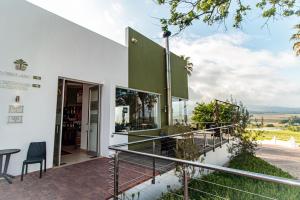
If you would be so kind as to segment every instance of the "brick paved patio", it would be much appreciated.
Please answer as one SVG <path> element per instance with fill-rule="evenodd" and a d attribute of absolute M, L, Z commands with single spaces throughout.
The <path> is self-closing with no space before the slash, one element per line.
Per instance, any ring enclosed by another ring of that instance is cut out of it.
<path fill-rule="evenodd" d="M 64 200 L 98 200 L 107 199 L 111 196 L 110 194 L 108 181 L 109 179 L 109 158 L 101 158 L 68 166 L 57 168 L 47 170 L 42 179 L 38 179 L 38 172 L 31 173 L 25 176 L 23 182 L 20 181 L 20 177 L 13 178 L 13 184 L 9 185 L 5 180 L 0 180 L 0 200 Z M 120 174 L 120 189 L 125 190 L 149 179 L 152 173 L 151 169 L 139 166 L 124 162 L 120 162 L 120 167 L 122 167 L 122 171 Z"/>

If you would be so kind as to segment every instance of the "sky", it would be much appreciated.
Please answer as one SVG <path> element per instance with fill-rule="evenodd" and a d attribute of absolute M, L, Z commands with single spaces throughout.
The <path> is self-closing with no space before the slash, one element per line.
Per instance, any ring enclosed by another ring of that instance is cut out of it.
<path fill-rule="evenodd" d="M 294 31 L 292 27 L 300 21 L 296 18 L 279 18 L 269 21 L 268 26 L 264 26 L 265 20 L 261 19 L 258 12 L 254 11 L 246 17 L 241 29 L 232 28 L 232 20 L 228 19 L 225 27 L 220 25 L 208 26 L 198 21 L 181 33 L 170 39 L 170 47 L 172 52 L 190 57 L 194 67 L 193 75 L 189 77 L 189 91 L 191 102 L 209 101 L 216 98 L 223 100 L 233 98 L 247 105 L 256 105 L 300 107 L 300 57 L 296 57 L 292 50 L 292 44 L 289 39 Z M 159 18 L 169 16 L 168 7 L 156 5 L 155 0 L 53 0 L 28 0 L 28 1 L 104 36 L 121 44 L 125 44 L 125 27 L 130 26 L 156 42 L 163 45 L 162 35 Z"/>

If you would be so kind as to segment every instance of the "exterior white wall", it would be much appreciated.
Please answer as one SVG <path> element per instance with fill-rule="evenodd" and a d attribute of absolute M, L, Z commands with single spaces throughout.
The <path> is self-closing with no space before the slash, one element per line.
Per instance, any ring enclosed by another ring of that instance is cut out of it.
<path fill-rule="evenodd" d="M 52 168 L 56 111 L 57 90 L 58 76 L 64 77 L 96 83 L 103 84 L 102 90 L 101 129 L 100 143 L 101 155 L 107 156 L 109 143 L 113 144 L 114 140 L 110 136 L 114 129 L 114 124 L 115 86 L 118 85 L 128 87 L 128 61 L 127 48 L 106 38 L 22 0 L 0 0 L 0 71 L 4 71 L 30 75 L 38 75 L 42 77 L 42 81 L 36 81 L 28 79 L 4 76 L 0 74 L 0 80 L 15 80 L 13 81 L 32 83 L 37 82 L 41 84 L 41 88 L 30 88 L 26 91 L 8 89 L 0 88 L 0 149 L 13 148 L 20 148 L 21 152 L 12 156 L 8 172 L 15 175 L 20 173 L 22 161 L 26 158 L 27 150 L 30 142 L 39 141 L 47 141 L 47 166 Z M 14 103 L 14 99 L 17 94 L 21 99 L 20 103 L 24 106 L 24 119 L 22 124 L 7 124 L 8 110 L 8 106 Z M 25 72 L 15 70 L 13 62 L 20 57 L 30 64 Z"/>

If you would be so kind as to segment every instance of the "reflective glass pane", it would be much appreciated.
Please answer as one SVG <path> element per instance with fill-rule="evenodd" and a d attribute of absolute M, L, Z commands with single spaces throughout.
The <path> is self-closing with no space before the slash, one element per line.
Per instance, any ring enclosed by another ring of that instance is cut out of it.
<path fill-rule="evenodd" d="M 115 120 L 115 132 L 126 131 L 142 130 L 159 128 L 159 121 L 158 117 L 159 113 L 159 95 L 149 93 L 136 91 L 128 89 L 116 88 L 116 97 Z"/>
<path fill-rule="evenodd" d="M 186 100 L 174 97 L 172 97 L 172 101 L 173 119 L 173 124 L 176 125 L 186 125 L 188 120 L 187 119 L 187 111 Z"/>

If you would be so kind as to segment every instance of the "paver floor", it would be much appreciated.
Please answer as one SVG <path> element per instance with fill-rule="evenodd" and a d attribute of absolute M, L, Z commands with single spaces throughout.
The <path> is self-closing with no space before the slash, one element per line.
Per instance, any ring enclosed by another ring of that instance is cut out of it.
<path fill-rule="evenodd" d="M 20 182 L 20 177 L 16 177 L 11 185 L 3 180 L 0 180 L 0 200 L 77 200 L 101 200 L 107 199 L 111 196 L 110 194 L 109 175 L 110 177 L 109 168 L 112 166 L 109 164 L 110 158 L 100 158 L 97 159 L 63 167 L 50 169 L 45 173 L 43 173 L 43 178 L 39 179 L 39 172 L 30 173 L 24 177 L 24 181 Z M 147 168 L 120 161 L 120 166 L 122 169 L 122 173 L 120 173 L 120 190 L 125 190 L 149 179 L 149 177 L 152 173 L 152 170 Z"/>
<path fill-rule="evenodd" d="M 257 156 L 274 165 L 280 168 L 285 171 L 289 172 L 290 174 L 296 178 L 300 179 L 300 148 L 292 148 L 276 145 L 270 145 L 265 144 L 260 146 L 256 154 Z"/>

